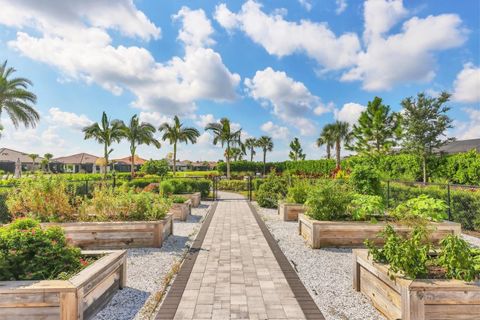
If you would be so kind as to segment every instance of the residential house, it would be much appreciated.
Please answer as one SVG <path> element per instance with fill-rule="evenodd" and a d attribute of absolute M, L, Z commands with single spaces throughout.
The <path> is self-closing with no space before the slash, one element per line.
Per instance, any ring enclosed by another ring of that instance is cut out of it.
<path fill-rule="evenodd" d="M 131 156 L 129 156 L 124 158 L 112 160 L 114 170 L 120 172 L 131 172 L 132 160 Z M 135 171 L 138 171 L 141 167 L 147 160 L 141 158 L 137 155 L 135 155 L 134 158 Z"/>
<path fill-rule="evenodd" d="M 447 144 L 441 147 L 437 150 L 438 153 L 449 154 L 455 154 L 460 153 L 467 152 L 471 150 L 476 150 L 479 154 L 480 152 L 480 138 L 478 139 L 458 140 L 450 142 Z"/>
<path fill-rule="evenodd" d="M 99 157 L 86 153 L 80 153 L 71 155 L 52 159 L 51 164 L 52 171 L 56 172 L 67 173 L 94 173 L 100 171 L 100 167 L 96 163 Z"/>
<path fill-rule="evenodd" d="M 33 170 L 34 164 L 32 158 L 30 158 L 28 153 L 26 153 L 7 148 L 0 148 L 0 170 L 11 173 L 15 173 L 15 165 L 18 160 L 20 160 L 22 167 L 22 171 Z M 41 165 L 43 158 L 38 156 L 35 161 L 35 169 L 39 169 Z"/>

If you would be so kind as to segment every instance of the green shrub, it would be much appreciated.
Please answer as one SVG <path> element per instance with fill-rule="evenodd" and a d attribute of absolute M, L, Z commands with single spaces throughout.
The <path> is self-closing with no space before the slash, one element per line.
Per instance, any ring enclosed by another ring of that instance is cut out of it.
<path fill-rule="evenodd" d="M 8 195 L 8 189 L 4 188 L 0 188 L 0 224 L 6 223 L 10 222 L 11 218 L 9 210 L 6 204 L 6 202 Z"/>
<path fill-rule="evenodd" d="M 270 174 L 265 180 L 263 184 L 261 184 L 258 190 L 255 195 L 257 202 L 261 207 L 274 208 L 278 207 L 278 201 L 286 196 L 287 192 L 287 182 L 284 177 L 275 176 L 274 174 Z"/>
<path fill-rule="evenodd" d="M 184 197 L 180 196 L 177 195 L 172 197 L 172 202 L 174 203 L 181 204 L 186 202 L 188 200 Z"/>
<path fill-rule="evenodd" d="M 166 176 L 169 170 L 169 166 L 167 160 L 164 159 L 160 160 L 154 160 L 150 159 L 143 164 L 140 171 L 143 173 L 151 175 L 159 175 L 157 176 L 162 177 Z"/>
<path fill-rule="evenodd" d="M 0 281 L 21 280 L 38 280 L 63 278 L 62 274 L 73 274 L 81 269 L 85 262 L 81 257 L 80 249 L 72 247 L 67 244 L 63 230 L 59 227 L 40 228 L 39 223 L 31 219 L 19 219 L 6 226 L 0 227 Z"/>
<path fill-rule="evenodd" d="M 266 180 L 259 178 L 255 178 L 253 179 L 252 180 L 252 188 L 254 191 L 258 191 L 260 187 L 264 182 Z"/>
<path fill-rule="evenodd" d="M 306 214 L 316 220 L 330 221 L 345 220 L 349 218 L 347 212 L 348 205 L 350 204 L 353 195 L 346 184 L 333 180 L 326 180 L 310 190 L 305 203 L 306 207 Z"/>
<path fill-rule="evenodd" d="M 480 270 L 476 271 L 474 256 L 471 247 L 467 242 L 456 235 L 449 235 L 441 241 L 441 250 L 438 256 L 438 264 L 446 269 L 446 278 L 457 279 L 466 281 L 470 281 L 474 280 L 477 274 L 480 274 Z"/>
<path fill-rule="evenodd" d="M 223 179 L 218 182 L 218 189 L 220 190 L 241 191 L 247 191 L 248 189 L 248 180 L 231 180 Z"/>
<path fill-rule="evenodd" d="M 127 182 L 127 186 L 133 188 L 137 188 L 142 189 L 148 186 L 149 184 L 154 183 L 159 183 L 160 179 L 158 178 L 136 178 L 129 181 Z"/>
<path fill-rule="evenodd" d="M 448 218 L 446 211 L 447 210 L 447 206 L 443 200 L 435 199 L 430 197 L 426 195 L 421 195 L 398 205 L 392 212 L 391 215 L 395 218 L 399 220 L 406 221 L 415 221 L 419 219 L 427 221 L 436 221 L 434 222 L 442 221 Z"/>
<path fill-rule="evenodd" d="M 203 198 L 208 197 L 210 190 L 212 182 L 208 179 L 178 178 L 176 179 L 170 179 L 162 181 L 160 185 L 160 192 L 164 194 L 178 194 L 187 193 L 200 192 Z"/>
<path fill-rule="evenodd" d="M 354 167 L 349 177 L 350 182 L 357 193 L 368 195 L 381 195 L 382 191 L 381 180 L 378 171 L 370 166 L 364 165 L 359 165 Z"/>
<path fill-rule="evenodd" d="M 348 211 L 351 216 L 353 220 L 359 220 L 363 221 L 371 219 L 375 219 L 379 217 L 383 216 L 385 208 L 384 203 L 382 197 L 374 195 L 354 194 L 351 202 L 348 206 Z"/>
<path fill-rule="evenodd" d="M 293 203 L 304 204 L 307 198 L 307 197 L 309 190 L 313 187 L 306 181 L 302 180 L 294 184 L 294 186 L 288 188 L 288 190 L 286 200 L 289 203 Z"/>
<path fill-rule="evenodd" d="M 167 196 L 173 194 L 175 190 L 175 189 L 170 180 L 165 180 L 167 181 L 162 181 L 159 185 L 159 193 L 163 195 L 163 196 Z"/>

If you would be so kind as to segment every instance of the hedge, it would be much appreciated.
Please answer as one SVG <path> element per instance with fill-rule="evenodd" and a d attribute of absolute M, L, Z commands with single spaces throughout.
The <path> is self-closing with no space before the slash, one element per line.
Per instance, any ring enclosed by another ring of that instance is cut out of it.
<path fill-rule="evenodd" d="M 248 189 L 248 180 L 220 180 L 217 185 L 219 190 L 242 191 L 247 191 Z"/>
<path fill-rule="evenodd" d="M 168 179 L 161 182 L 160 188 L 167 189 L 175 194 L 189 193 L 196 192 L 201 192 L 202 198 L 208 197 L 210 192 L 211 184 L 211 180 L 207 179 Z"/>

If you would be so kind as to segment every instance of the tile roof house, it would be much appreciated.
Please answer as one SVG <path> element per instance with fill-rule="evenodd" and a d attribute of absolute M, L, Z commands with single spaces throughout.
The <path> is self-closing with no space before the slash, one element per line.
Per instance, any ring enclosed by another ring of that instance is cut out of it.
<path fill-rule="evenodd" d="M 480 137 L 479 139 L 459 140 L 453 141 L 441 147 L 437 150 L 438 153 L 451 154 L 455 154 L 460 153 L 467 152 L 473 149 L 480 153 Z"/>
<path fill-rule="evenodd" d="M 52 159 L 52 166 L 56 172 L 84 173 L 98 172 L 99 168 L 95 163 L 99 157 L 86 153 L 80 153 L 71 155 Z"/>
<path fill-rule="evenodd" d="M 30 158 L 28 153 L 26 153 L 7 148 L 0 148 L 0 169 L 9 172 L 15 172 L 15 164 L 19 158 L 22 165 L 22 170 L 31 170 L 33 166 L 33 160 Z M 37 157 L 35 161 L 35 167 L 38 168 L 40 164 L 43 159 L 42 157 Z"/>
<path fill-rule="evenodd" d="M 131 157 L 132 156 L 112 160 L 113 164 L 115 170 L 121 172 L 129 172 L 132 164 Z M 139 170 L 140 168 L 147 160 L 141 158 L 137 155 L 134 156 L 135 170 Z"/>

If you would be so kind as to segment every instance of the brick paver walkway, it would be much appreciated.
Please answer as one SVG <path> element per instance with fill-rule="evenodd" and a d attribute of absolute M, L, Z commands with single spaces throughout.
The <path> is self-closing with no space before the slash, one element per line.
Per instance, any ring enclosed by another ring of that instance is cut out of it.
<path fill-rule="evenodd" d="M 223 200 L 219 202 L 181 299 L 174 319 L 305 319 L 304 314 L 285 277 L 246 201 L 239 196 L 228 194 L 229 200 Z"/>

